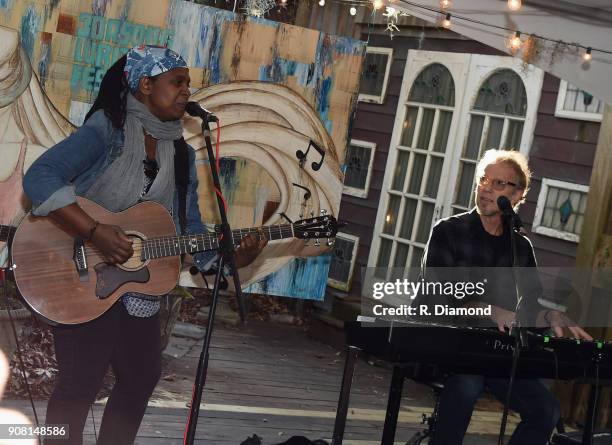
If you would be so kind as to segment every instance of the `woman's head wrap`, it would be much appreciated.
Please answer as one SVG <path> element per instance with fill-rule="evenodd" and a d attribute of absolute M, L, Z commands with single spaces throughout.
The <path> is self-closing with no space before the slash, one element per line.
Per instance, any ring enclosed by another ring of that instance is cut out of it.
<path fill-rule="evenodd" d="M 188 67 L 185 60 L 176 52 L 168 48 L 148 45 L 140 45 L 128 51 L 125 67 L 125 73 L 130 92 L 133 94 L 137 91 L 139 80 L 143 77 L 152 77 L 166 72 L 176 68 Z"/>

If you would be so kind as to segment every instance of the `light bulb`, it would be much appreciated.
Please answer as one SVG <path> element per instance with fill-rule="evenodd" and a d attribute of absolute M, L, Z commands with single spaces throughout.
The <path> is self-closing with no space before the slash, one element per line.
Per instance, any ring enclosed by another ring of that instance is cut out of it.
<path fill-rule="evenodd" d="M 442 23 L 442 26 L 447 29 L 450 29 L 451 25 L 451 15 L 452 14 L 448 13 Z"/>
<path fill-rule="evenodd" d="M 521 35 L 519 31 L 518 30 L 510 40 L 510 48 L 512 51 L 516 51 L 521 47 L 522 43 L 520 36 Z"/>
<path fill-rule="evenodd" d="M 325 0 L 319 0 L 318 4 L 321 6 L 324 6 L 325 4 Z"/>
<path fill-rule="evenodd" d="M 355 16 L 357 12 L 357 10 L 355 6 L 351 6 L 349 11 L 351 16 Z"/>
<path fill-rule="evenodd" d="M 589 47 L 588 47 L 583 55 L 583 60 L 586 61 L 591 61 L 592 59 L 592 49 Z"/>
<path fill-rule="evenodd" d="M 383 1 L 381 0 L 374 0 L 373 5 L 374 9 L 378 10 L 379 9 L 383 7 Z"/>
<path fill-rule="evenodd" d="M 520 0 L 508 0 L 508 8 L 513 11 L 518 11 L 522 6 L 522 1 Z"/>
<path fill-rule="evenodd" d="M 445 10 L 446 9 L 450 8 L 452 5 L 452 0 L 440 0 L 440 5 L 441 9 Z"/>

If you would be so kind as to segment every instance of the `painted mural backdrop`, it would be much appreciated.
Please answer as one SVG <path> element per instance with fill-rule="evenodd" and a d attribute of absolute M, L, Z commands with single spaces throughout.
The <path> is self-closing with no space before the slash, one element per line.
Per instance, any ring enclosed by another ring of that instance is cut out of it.
<path fill-rule="evenodd" d="M 365 43 L 280 23 L 247 17 L 179 0 L 0 0 L 0 200 L 0 224 L 15 224 L 23 215 L 26 204 L 20 183 L 23 172 L 39 154 L 78 127 L 96 96 L 103 73 L 116 59 L 134 45 L 142 43 L 166 45 L 183 55 L 189 64 L 194 94 L 192 98 L 219 115 L 221 130 L 221 181 L 228 202 L 230 223 L 234 228 L 280 223 L 316 214 L 322 209 L 337 216 L 342 189 L 344 158 L 356 99 Z M 296 239 L 271 243 L 253 265 L 241 270 L 241 278 L 248 291 L 306 298 L 322 299 L 329 265 L 329 252 L 322 238 L 320 247 Z M 196 119 L 185 118 L 186 139 L 197 150 L 200 202 L 205 222 L 213 224 L 218 221 L 204 145 Z M 180 283 L 187 285 L 201 285 L 197 278 L 183 272 Z M 300 160 L 295 153 L 300 150 L 307 156 Z"/>

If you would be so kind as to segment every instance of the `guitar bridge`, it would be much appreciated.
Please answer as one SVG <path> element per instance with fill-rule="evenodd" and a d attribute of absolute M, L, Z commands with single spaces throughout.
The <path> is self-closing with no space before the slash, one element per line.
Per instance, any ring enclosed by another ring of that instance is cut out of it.
<path fill-rule="evenodd" d="M 88 269 L 84 241 L 80 238 L 76 238 L 74 242 L 73 249 L 73 259 L 79 278 L 80 282 L 85 282 L 89 281 Z"/>

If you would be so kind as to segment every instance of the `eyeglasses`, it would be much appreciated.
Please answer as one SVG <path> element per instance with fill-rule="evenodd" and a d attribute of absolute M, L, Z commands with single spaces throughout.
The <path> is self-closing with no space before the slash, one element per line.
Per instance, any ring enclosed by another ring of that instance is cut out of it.
<path fill-rule="evenodd" d="M 515 187 L 518 185 L 513 182 L 490 178 L 484 175 L 479 178 L 478 183 L 481 186 L 485 186 L 490 185 L 495 190 L 500 191 L 504 190 L 507 185 Z"/>

